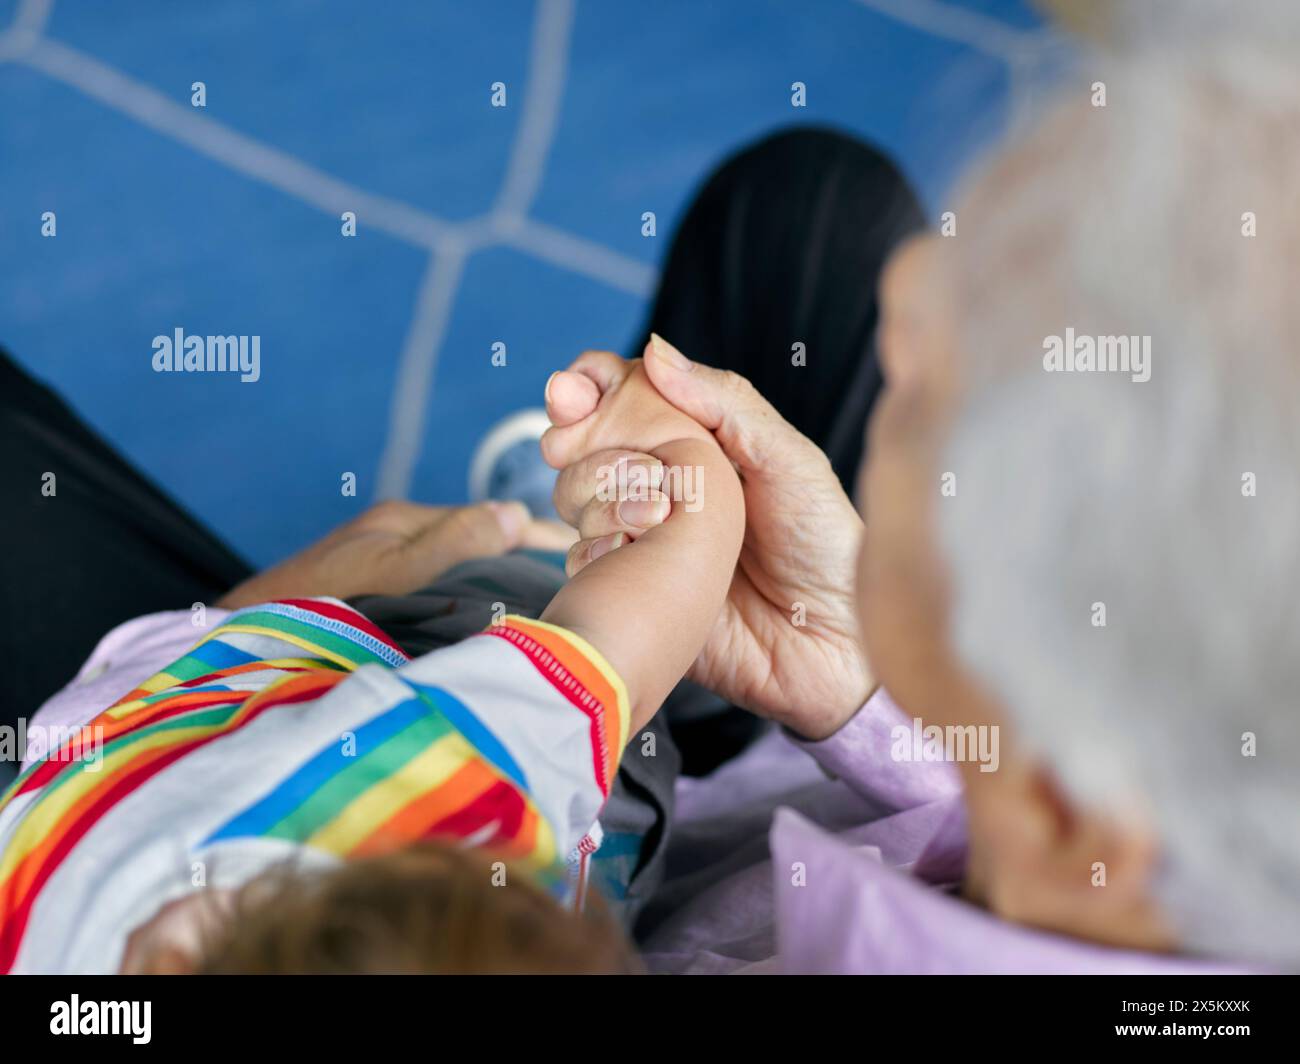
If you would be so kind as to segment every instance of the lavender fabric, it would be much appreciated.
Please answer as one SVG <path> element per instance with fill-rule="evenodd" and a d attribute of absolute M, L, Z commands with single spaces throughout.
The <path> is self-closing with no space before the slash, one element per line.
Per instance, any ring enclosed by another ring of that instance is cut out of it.
<path fill-rule="evenodd" d="M 75 729 L 83 726 L 146 680 L 187 653 L 205 634 L 225 621 L 231 611 L 209 606 L 199 618 L 189 610 L 166 611 L 140 616 L 119 624 L 102 637 L 74 679 L 45 702 L 32 717 L 31 726 L 49 729 Z"/>
<path fill-rule="evenodd" d="M 881 690 L 837 734 L 819 743 L 801 743 L 775 731 L 707 779 L 680 781 L 667 885 L 661 893 L 666 914 L 645 940 L 643 953 L 651 971 L 681 973 L 968 973 L 1194 974 L 1243 972 L 1246 968 L 1179 957 L 1113 949 L 1009 923 L 959 898 L 949 890 L 962 875 L 967 841 L 964 807 L 954 766 L 940 762 L 894 762 L 890 756 L 892 728 L 911 723 Z"/>

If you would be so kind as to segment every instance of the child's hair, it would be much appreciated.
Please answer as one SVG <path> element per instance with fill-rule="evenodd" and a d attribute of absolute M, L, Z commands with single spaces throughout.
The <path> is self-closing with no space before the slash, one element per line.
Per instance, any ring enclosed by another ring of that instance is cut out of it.
<path fill-rule="evenodd" d="M 244 886 L 221 933 L 210 942 L 196 968 L 202 974 L 502 974 L 621 974 L 639 970 L 633 949 L 605 909 L 591 898 L 587 913 L 575 913 L 551 899 L 525 872 L 508 869 L 506 882 L 494 886 L 502 868 L 490 855 L 449 845 L 425 844 L 386 855 L 347 862 L 339 868 L 317 871 L 277 868 Z"/>

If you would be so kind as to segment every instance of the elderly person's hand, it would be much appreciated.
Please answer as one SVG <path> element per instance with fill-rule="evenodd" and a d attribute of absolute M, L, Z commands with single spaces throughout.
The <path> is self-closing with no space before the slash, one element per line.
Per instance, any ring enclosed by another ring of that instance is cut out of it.
<path fill-rule="evenodd" d="M 418 590 L 461 561 L 499 555 L 521 546 L 562 550 L 574 541 L 571 532 L 556 523 L 535 520 L 521 503 L 490 502 L 458 507 L 439 507 L 394 500 L 380 503 L 298 554 L 250 578 L 226 594 L 215 605 L 232 609 L 285 597 L 349 597 L 362 594 L 400 595 Z"/>
<path fill-rule="evenodd" d="M 747 512 L 744 543 L 726 606 L 689 676 L 728 700 L 812 739 L 827 737 L 857 711 L 874 687 L 859 645 L 853 580 L 863 525 L 822 451 L 787 423 L 745 378 L 691 362 L 657 336 L 646 349 L 645 366 L 652 383 L 668 401 L 712 432 L 742 477 Z M 554 494 L 559 515 L 579 530 L 580 542 L 569 552 L 571 573 L 663 520 L 668 506 L 654 499 L 633 501 L 603 500 L 599 490 L 609 467 L 621 460 L 655 466 L 651 456 L 614 449 L 581 454 L 586 439 L 580 425 L 607 393 L 621 384 L 631 364 L 608 352 L 588 352 L 547 383 L 547 407 L 553 426 L 543 440 L 543 455 L 561 474 Z"/>

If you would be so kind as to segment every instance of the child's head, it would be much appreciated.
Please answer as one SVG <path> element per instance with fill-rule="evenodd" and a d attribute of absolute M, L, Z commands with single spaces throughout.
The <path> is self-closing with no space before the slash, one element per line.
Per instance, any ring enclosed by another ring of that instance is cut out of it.
<path fill-rule="evenodd" d="M 1300 417 L 1300 302 L 1293 291 L 1300 253 L 1300 206 L 1291 189 L 1300 165 L 1300 95 L 1285 67 L 1232 49 L 1213 56 L 1144 55 L 1142 66 L 1104 72 L 1113 105 L 1063 109 L 982 173 L 957 211 L 958 235 L 904 249 L 885 278 L 883 343 L 890 386 L 873 419 L 862 493 L 867 522 L 860 582 L 865 643 L 876 674 L 906 710 L 936 724 L 1002 725 L 998 771 L 964 766 L 971 817 L 971 882 L 993 908 L 1015 919 L 1106 942 L 1292 965 L 1300 961 L 1300 613 L 1295 606 L 1300 573 Z"/>
<path fill-rule="evenodd" d="M 480 851 L 448 845 L 426 844 L 316 872 L 279 867 L 248 883 L 232 896 L 204 892 L 179 903 L 188 913 L 169 907 L 132 936 L 124 969 L 138 971 L 193 971 L 208 974 L 435 974 L 548 973 L 611 974 L 637 971 L 635 955 L 621 932 L 598 905 L 581 915 L 559 905 L 523 872 L 503 865 Z M 178 916 L 191 930 L 178 929 Z"/>

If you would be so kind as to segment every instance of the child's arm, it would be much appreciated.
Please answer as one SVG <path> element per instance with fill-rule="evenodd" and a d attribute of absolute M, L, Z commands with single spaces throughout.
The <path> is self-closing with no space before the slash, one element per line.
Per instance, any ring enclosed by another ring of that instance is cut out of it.
<path fill-rule="evenodd" d="M 692 477 L 690 498 L 674 498 L 670 516 L 660 525 L 582 569 L 554 598 L 541 619 L 574 631 L 597 648 L 621 676 L 629 692 L 632 735 L 648 721 L 697 656 L 719 614 L 731 582 L 744 531 L 744 507 L 738 476 L 715 442 L 708 436 L 673 440 L 650 450 L 670 472 Z"/>

